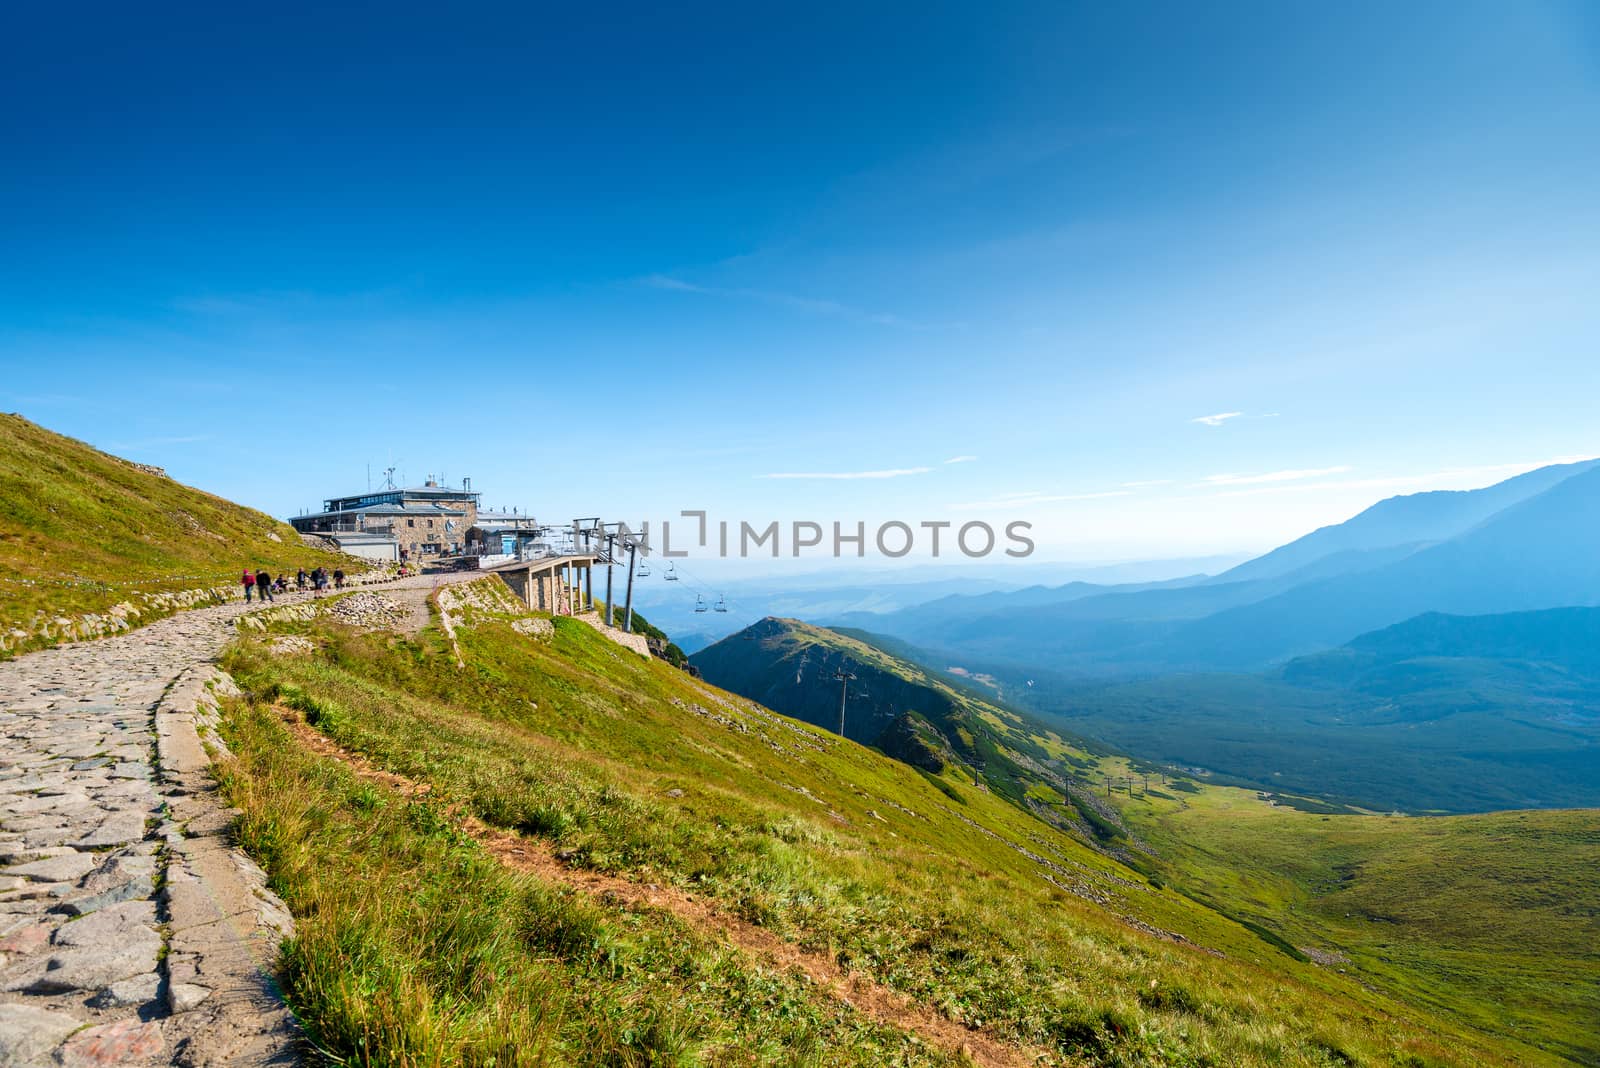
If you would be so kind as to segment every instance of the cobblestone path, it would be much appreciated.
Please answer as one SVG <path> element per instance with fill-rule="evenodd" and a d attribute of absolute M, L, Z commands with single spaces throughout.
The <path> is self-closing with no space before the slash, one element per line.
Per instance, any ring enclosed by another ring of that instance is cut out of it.
<path fill-rule="evenodd" d="M 163 784 L 156 762 L 154 709 L 181 673 L 214 660 L 233 635 L 232 619 L 262 605 L 237 602 L 183 613 L 113 637 L 31 653 L 0 665 L 0 1066 L 210 1063 L 200 1052 L 185 1053 L 180 1018 L 204 1002 L 208 989 L 166 975 L 168 922 L 159 888 L 172 842 L 182 839 L 182 829 L 171 821 L 167 795 L 183 792 Z M 421 576 L 375 589 L 424 589 L 459 576 Z"/>

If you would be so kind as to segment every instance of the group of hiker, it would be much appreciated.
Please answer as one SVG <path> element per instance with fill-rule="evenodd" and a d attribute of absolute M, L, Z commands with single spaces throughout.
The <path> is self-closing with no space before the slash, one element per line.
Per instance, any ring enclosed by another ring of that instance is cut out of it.
<path fill-rule="evenodd" d="M 275 577 L 263 570 L 253 571 L 246 569 L 242 575 L 241 582 L 244 592 L 244 600 L 248 603 L 257 595 L 261 601 L 274 601 L 274 593 L 287 593 L 291 589 L 289 577 L 284 573 Z M 335 588 L 343 589 L 345 582 L 345 574 L 342 569 L 335 569 L 330 573 L 327 568 L 319 566 L 308 572 L 303 568 L 298 569 L 293 581 L 293 589 L 304 592 L 310 586 L 315 595 L 329 589 L 330 584 Z"/>

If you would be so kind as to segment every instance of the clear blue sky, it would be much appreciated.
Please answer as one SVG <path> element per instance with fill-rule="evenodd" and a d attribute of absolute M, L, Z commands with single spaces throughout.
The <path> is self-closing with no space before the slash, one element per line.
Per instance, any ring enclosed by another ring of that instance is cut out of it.
<path fill-rule="evenodd" d="M 0 35 L 0 406 L 281 516 L 360 487 L 392 458 L 413 482 L 440 472 L 553 520 L 585 514 L 647 518 L 701 506 L 727 518 L 1028 518 L 1053 556 L 1105 559 L 1263 548 L 1398 491 L 1483 484 L 1540 461 L 1600 453 L 1600 9 L 1586 3 L 642 5 L 635 8 L 383 6 L 342 13 L 284 4 L 250 17 L 198 5 L 13 8 Z"/>

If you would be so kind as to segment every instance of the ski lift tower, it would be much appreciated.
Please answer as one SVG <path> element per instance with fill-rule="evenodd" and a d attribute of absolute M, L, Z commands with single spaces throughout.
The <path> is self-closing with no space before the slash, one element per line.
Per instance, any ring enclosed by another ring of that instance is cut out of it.
<path fill-rule="evenodd" d="M 849 682 L 857 679 L 857 675 L 841 668 L 835 672 L 833 678 L 841 682 L 841 690 L 838 734 L 841 738 L 845 738 L 845 713 Z"/>

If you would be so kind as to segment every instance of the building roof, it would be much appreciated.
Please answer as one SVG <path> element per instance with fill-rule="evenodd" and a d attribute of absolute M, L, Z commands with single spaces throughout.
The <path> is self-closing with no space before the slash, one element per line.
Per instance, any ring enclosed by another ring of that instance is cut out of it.
<path fill-rule="evenodd" d="M 379 502 L 423 498 L 477 502 L 481 497 L 480 491 L 441 486 L 424 486 L 402 488 L 385 488 L 348 495 L 325 498 L 325 507 L 330 510 L 339 510 L 351 507 L 358 502 L 372 502 L 369 507 Z"/>
<path fill-rule="evenodd" d="M 439 504 L 377 504 L 370 506 L 333 509 L 293 518 L 300 519 L 331 518 L 345 516 L 390 516 L 413 517 L 437 517 L 460 518 L 468 514 L 462 510 L 448 508 Z"/>

